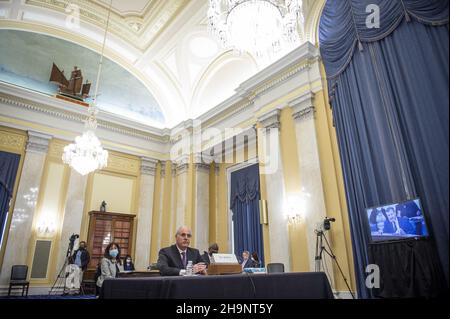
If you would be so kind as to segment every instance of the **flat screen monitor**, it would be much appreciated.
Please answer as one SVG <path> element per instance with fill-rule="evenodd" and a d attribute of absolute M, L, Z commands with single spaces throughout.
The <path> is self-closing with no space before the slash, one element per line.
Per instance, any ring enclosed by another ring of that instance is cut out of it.
<path fill-rule="evenodd" d="M 366 210 L 372 241 L 377 241 L 398 240 L 412 238 L 427 237 L 429 234 L 425 221 L 420 199 L 416 198 L 411 200 L 374 207 L 368 208 Z"/>

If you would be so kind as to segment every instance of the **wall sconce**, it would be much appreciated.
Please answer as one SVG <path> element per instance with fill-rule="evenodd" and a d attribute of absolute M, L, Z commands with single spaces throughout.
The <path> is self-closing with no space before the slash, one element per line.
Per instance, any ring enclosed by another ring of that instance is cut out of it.
<path fill-rule="evenodd" d="M 286 209 L 285 207 L 287 217 L 289 224 L 299 224 L 303 218 L 302 213 L 304 210 L 304 200 L 299 196 L 295 195 L 292 195 L 288 196 L 286 204 Z"/>
<path fill-rule="evenodd" d="M 46 216 L 41 218 L 37 225 L 37 232 L 42 235 L 48 236 L 52 234 L 56 231 L 56 227 L 54 222 L 50 217 Z"/>

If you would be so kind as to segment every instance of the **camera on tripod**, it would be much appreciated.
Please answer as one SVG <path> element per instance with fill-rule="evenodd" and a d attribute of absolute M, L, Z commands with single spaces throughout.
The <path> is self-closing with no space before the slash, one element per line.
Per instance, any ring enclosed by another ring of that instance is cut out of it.
<path fill-rule="evenodd" d="M 70 256 L 72 252 L 74 247 L 74 243 L 77 238 L 79 238 L 79 235 L 77 234 L 72 234 L 70 238 L 69 239 L 69 245 L 67 253 L 67 256 Z"/>
<path fill-rule="evenodd" d="M 325 218 L 323 222 L 323 228 L 325 231 L 330 230 L 331 226 L 331 222 L 335 222 L 335 218 L 331 218 L 325 217 Z"/>

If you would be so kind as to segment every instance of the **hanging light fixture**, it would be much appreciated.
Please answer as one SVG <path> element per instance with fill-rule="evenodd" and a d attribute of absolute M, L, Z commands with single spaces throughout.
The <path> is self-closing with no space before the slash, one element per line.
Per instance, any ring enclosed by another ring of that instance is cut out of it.
<path fill-rule="evenodd" d="M 272 54 L 281 50 L 287 45 L 293 45 L 300 41 L 298 30 L 298 21 L 302 22 L 301 4 L 303 0 L 209 0 L 208 20 L 209 22 L 208 27 L 211 33 L 216 36 L 224 48 L 230 48 L 240 52 L 248 52 L 253 54 L 258 57 Z"/>
<path fill-rule="evenodd" d="M 96 116 L 98 113 L 98 109 L 96 103 L 101 72 L 104 55 L 104 51 L 112 4 L 112 0 L 111 0 L 109 5 L 108 14 L 103 41 L 97 76 L 95 91 L 93 99 L 88 108 L 88 117 L 85 121 L 85 130 L 83 134 L 75 138 L 75 143 L 65 146 L 62 158 L 64 163 L 68 164 L 80 174 L 85 175 L 98 169 L 101 169 L 107 166 L 108 152 L 102 148 L 101 144 L 95 133 L 97 126 Z"/>

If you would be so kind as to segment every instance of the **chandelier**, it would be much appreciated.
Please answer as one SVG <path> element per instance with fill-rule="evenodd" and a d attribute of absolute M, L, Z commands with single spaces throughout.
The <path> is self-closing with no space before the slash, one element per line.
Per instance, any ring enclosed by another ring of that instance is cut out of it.
<path fill-rule="evenodd" d="M 85 121 L 85 131 L 81 136 L 77 136 L 74 143 L 65 146 L 62 158 L 63 162 L 70 165 L 75 170 L 82 175 L 85 175 L 96 170 L 106 167 L 108 158 L 108 152 L 102 148 L 101 144 L 95 133 L 97 126 L 96 116 L 98 113 L 98 109 L 96 105 L 96 101 L 104 54 L 104 51 L 112 4 L 112 0 L 111 0 L 109 5 L 108 14 L 103 41 L 97 76 L 95 91 L 93 99 L 88 108 L 88 117 Z"/>
<path fill-rule="evenodd" d="M 217 37 L 224 48 L 231 49 L 240 52 L 248 52 L 253 54 L 257 57 L 273 54 L 283 49 L 288 44 L 295 44 L 299 42 L 298 21 L 302 19 L 301 0 L 209 0 L 210 4 L 208 12 L 208 27 L 210 32 Z"/>

